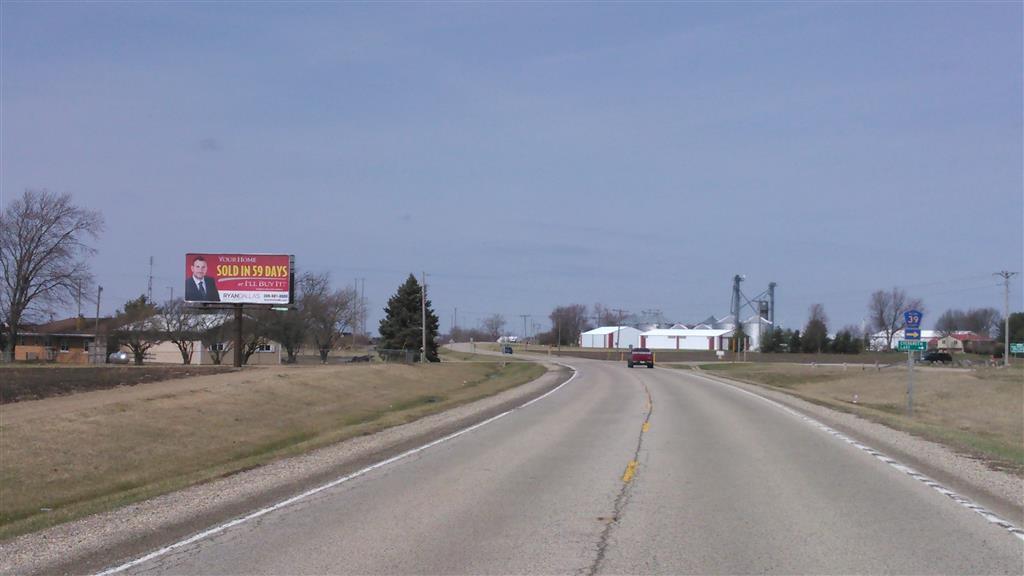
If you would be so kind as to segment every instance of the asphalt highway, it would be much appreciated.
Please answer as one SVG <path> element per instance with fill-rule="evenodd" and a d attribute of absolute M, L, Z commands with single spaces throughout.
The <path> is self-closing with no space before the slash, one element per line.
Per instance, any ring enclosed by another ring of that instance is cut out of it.
<path fill-rule="evenodd" d="M 578 376 L 553 394 L 476 429 L 264 515 L 213 534 L 124 571 L 143 574 L 571 574 L 1024 574 L 1024 541 L 925 484 L 770 402 L 691 372 L 662 368 L 628 368 L 623 364 L 572 359 Z"/>

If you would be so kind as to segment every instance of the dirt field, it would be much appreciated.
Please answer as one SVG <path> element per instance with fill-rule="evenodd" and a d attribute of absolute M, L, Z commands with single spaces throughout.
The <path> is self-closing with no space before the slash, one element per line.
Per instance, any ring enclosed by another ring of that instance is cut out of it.
<path fill-rule="evenodd" d="M 878 370 L 856 366 L 816 366 L 785 364 L 712 364 L 699 367 L 729 377 L 782 390 L 813 402 L 860 416 L 949 446 L 963 453 L 983 459 L 993 467 L 1024 476 L 1024 370 L 1019 366 L 1008 369 L 998 368 L 961 369 L 917 366 L 914 373 L 913 417 L 907 415 L 907 370 L 904 365 Z"/>
<path fill-rule="evenodd" d="M 229 366 L 119 366 L 1 365 L 0 370 L 0 404 L 39 399 L 68 394 L 142 384 L 206 374 L 215 374 L 235 370 Z"/>
<path fill-rule="evenodd" d="M 538 377 L 545 369 L 537 364 L 488 361 L 418 365 L 278 366 L 237 371 L 4 405 L 0 414 L 0 493 L 0 539 L 248 468 L 271 460 L 406 422 L 501 391 Z"/>

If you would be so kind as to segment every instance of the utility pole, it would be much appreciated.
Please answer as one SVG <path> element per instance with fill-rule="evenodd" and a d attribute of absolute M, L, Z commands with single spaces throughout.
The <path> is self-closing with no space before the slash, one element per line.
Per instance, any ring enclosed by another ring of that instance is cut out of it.
<path fill-rule="evenodd" d="M 82 303 L 82 293 L 81 280 L 76 281 L 77 293 L 77 304 L 78 312 L 76 318 L 75 330 L 81 330 L 83 321 L 81 305 Z"/>
<path fill-rule="evenodd" d="M 560 321 L 561 317 L 559 315 L 557 318 L 556 316 L 557 334 L 557 347 L 560 352 L 561 342 L 561 328 Z"/>
<path fill-rule="evenodd" d="M 742 350 L 742 344 L 740 336 L 742 335 L 742 321 L 740 317 L 741 303 L 741 298 L 740 283 L 744 280 L 744 276 L 737 274 L 734 278 L 733 292 L 731 305 L 734 322 L 734 335 L 732 339 L 734 344 L 733 352 L 738 352 Z"/>
<path fill-rule="evenodd" d="M 102 357 L 99 351 L 99 340 L 98 335 L 99 325 L 100 301 L 103 288 L 102 286 L 98 286 L 98 291 L 96 305 L 96 310 L 94 334 L 93 347 L 94 363 L 99 364 Z"/>
<path fill-rule="evenodd" d="M 615 348 L 621 348 L 620 339 L 621 328 L 621 324 L 625 314 L 626 310 L 620 309 L 613 309 L 612 311 L 616 313 L 616 327 Z"/>
<path fill-rule="evenodd" d="M 1009 366 L 1010 362 L 1009 359 L 1010 355 L 1009 344 L 1009 281 L 1012 276 L 1016 275 L 1016 272 L 1003 271 L 993 274 L 1000 276 L 1004 279 L 1004 361 L 1004 366 Z"/>
<path fill-rule="evenodd" d="M 153 302 L 152 295 L 153 271 L 153 256 L 149 256 L 149 272 L 147 294 L 147 300 L 151 303 Z"/>
<path fill-rule="evenodd" d="M 521 314 L 524 324 L 524 350 L 528 350 L 528 340 L 527 323 L 527 319 L 531 317 L 531 315 Z"/>
<path fill-rule="evenodd" d="M 427 338 L 426 315 L 426 291 L 427 287 L 425 270 L 422 274 L 421 301 L 422 342 L 422 353 L 421 362 L 426 362 L 427 348 L 426 349 Z"/>

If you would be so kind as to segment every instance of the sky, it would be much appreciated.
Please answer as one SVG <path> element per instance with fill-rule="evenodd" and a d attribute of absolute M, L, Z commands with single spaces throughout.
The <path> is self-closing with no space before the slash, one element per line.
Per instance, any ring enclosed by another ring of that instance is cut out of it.
<path fill-rule="evenodd" d="M 811 304 L 823 303 L 831 330 L 864 322 L 871 292 L 898 286 L 925 302 L 925 328 L 949 308 L 1003 307 L 1002 271 L 1024 272 L 1024 141 L 1022 2 L 843 3 L 839 2 L 653 3 L 17 2 L 0 2 L 0 197 L 5 206 L 29 188 L 71 193 L 77 205 L 102 212 L 106 224 L 91 262 L 107 315 L 147 290 L 151 256 L 154 299 L 182 296 L 186 252 L 295 254 L 298 271 L 327 272 L 337 286 L 364 285 L 372 330 L 389 298 L 410 273 L 425 276 L 441 328 L 475 327 L 492 314 L 504 315 L 510 332 L 546 330 L 554 306 L 578 303 L 632 311 L 659 310 L 667 321 L 690 323 L 729 313 L 733 275 L 743 274 L 743 294 L 752 298 L 776 281 L 776 319 L 783 328 L 803 328 Z M 1010 281 L 1011 310 L 1024 310 L 1020 273 Z"/>

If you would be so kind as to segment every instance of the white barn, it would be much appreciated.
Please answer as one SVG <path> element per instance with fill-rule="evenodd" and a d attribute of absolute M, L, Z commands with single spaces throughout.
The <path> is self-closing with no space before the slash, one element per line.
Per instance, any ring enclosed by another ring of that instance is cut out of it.
<path fill-rule="evenodd" d="M 640 335 L 640 346 L 652 349 L 665 350 L 703 350 L 707 351 L 728 350 L 729 342 L 733 334 L 733 330 L 719 329 L 656 329 L 645 332 Z"/>
<path fill-rule="evenodd" d="M 582 333 L 580 337 L 580 346 L 583 348 L 598 348 L 607 349 L 636 347 L 640 346 L 640 338 L 641 332 L 634 328 L 627 326 L 604 326 Z"/>

